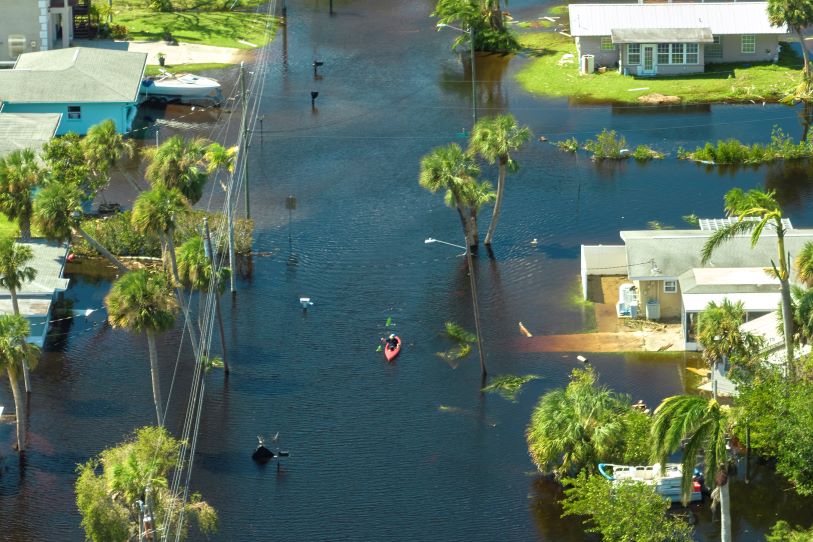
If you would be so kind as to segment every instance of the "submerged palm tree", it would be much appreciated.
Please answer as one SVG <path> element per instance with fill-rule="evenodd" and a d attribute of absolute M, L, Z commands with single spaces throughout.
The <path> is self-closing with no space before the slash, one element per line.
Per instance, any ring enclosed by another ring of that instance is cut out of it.
<path fill-rule="evenodd" d="M 25 342 L 30 332 L 28 321 L 24 317 L 17 315 L 0 315 L 0 369 L 5 369 L 8 375 L 14 401 L 16 414 L 17 450 L 24 453 L 26 445 L 25 431 L 26 417 L 26 405 L 19 388 L 18 378 L 24 367 L 32 367 L 36 365 L 39 349 L 35 346 Z"/>
<path fill-rule="evenodd" d="M 598 463 L 612 458 L 612 454 L 623 440 L 624 425 L 621 414 L 628 409 L 628 402 L 604 386 L 599 386 L 594 371 L 590 368 L 584 370 L 574 370 L 567 388 L 554 390 L 542 396 L 532 414 L 530 423 L 525 431 L 530 457 L 541 472 L 554 474 L 558 477 L 575 474 L 583 468 L 594 473 Z"/>
<path fill-rule="evenodd" d="M 75 233 L 85 239 L 97 252 L 110 261 L 122 272 L 127 272 L 128 268 L 119 260 L 81 227 L 82 205 L 83 195 L 80 188 L 66 183 L 53 182 L 39 192 L 34 201 L 34 222 L 47 238 L 59 242 L 69 241 Z"/>
<path fill-rule="evenodd" d="M 682 492 L 684 502 L 689 499 L 694 469 L 697 462 L 698 454 L 703 453 L 703 458 L 706 484 L 715 489 L 711 495 L 721 506 L 721 542 L 731 542 L 731 526 L 726 443 L 733 424 L 729 408 L 722 406 L 714 399 L 709 400 L 699 396 L 680 395 L 666 398 L 654 412 L 654 420 L 652 428 L 653 450 L 653 459 L 664 465 L 668 457 L 683 445 Z"/>
<path fill-rule="evenodd" d="M 123 328 L 136 333 L 144 332 L 148 343 L 153 393 L 156 410 L 158 425 L 162 427 L 164 421 L 158 367 L 157 351 L 155 337 L 157 333 L 165 332 L 173 327 L 178 306 L 166 275 L 162 273 L 155 273 L 144 270 L 138 270 L 126 274 L 116 280 L 105 300 L 109 322 L 113 328 Z"/>
<path fill-rule="evenodd" d="M 33 281 L 36 277 L 37 270 L 27 265 L 33 258 L 33 251 L 29 246 L 17 244 L 12 237 L 0 238 L 0 286 L 9 290 L 14 315 L 20 315 L 17 293 L 25 283 Z M 23 363 L 22 368 L 26 393 L 30 393 L 31 388 L 28 364 Z"/>
<path fill-rule="evenodd" d="M 0 211 L 10 219 L 18 222 L 21 237 L 25 240 L 31 239 L 32 197 L 34 189 L 42 183 L 44 172 L 38 161 L 35 153 L 29 149 L 15 151 L 0 160 Z"/>
<path fill-rule="evenodd" d="M 789 269 L 784 240 L 785 228 L 782 222 L 783 214 L 773 191 L 765 192 L 754 189 L 745 192 L 737 187 L 729 191 L 725 196 L 725 211 L 728 216 L 736 216 L 739 220 L 714 232 L 702 249 L 702 264 L 707 264 L 719 247 L 737 236 L 750 233 L 752 248 L 758 243 L 765 228 L 775 231 L 778 255 L 778 261 L 773 263 L 773 272 L 780 282 L 782 303 L 782 315 L 789 376 L 794 376 L 792 299 L 790 292 Z"/>
<path fill-rule="evenodd" d="M 460 192 L 461 198 L 467 211 L 469 222 L 470 233 L 474 246 L 478 246 L 479 240 L 478 215 L 483 205 L 493 202 L 496 196 L 491 183 L 487 181 L 477 182 L 473 180 L 470 182 L 464 183 Z M 451 192 L 447 192 L 445 196 L 445 202 L 447 206 L 454 207 L 454 200 Z"/>
<path fill-rule="evenodd" d="M 203 193 L 203 188 L 208 178 L 204 157 L 207 150 L 207 142 L 201 138 L 186 140 L 181 136 L 177 135 L 169 138 L 157 148 L 150 149 L 145 153 L 149 161 L 146 171 L 146 176 L 152 186 L 163 186 L 167 188 L 177 188 L 189 201 L 193 205 L 199 201 Z"/>
<path fill-rule="evenodd" d="M 102 122 L 91 127 L 81 142 L 82 151 L 90 171 L 91 183 L 87 188 L 88 195 L 93 195 L 99 190 L 107 186 L 110 180 L 109 173 L 112 168 L 116 168 L 125 178 L 137 192 L 141 191 L 129 172 L 119 167 L 119 162 L 122 156 L 132 157 L 135 151 L 134 140 L 126 139 L 118 132 L 115 124 L 110 118 Z"/>
<path fill-rule="evenodd" d="M 473 252 L 477 246 L 469 220 L 467 207 L 463 193 L 479 174 L 479 168 L 470 155 L 464 152 L 459 145 L 453 143 L 446 146 L 436 148 L 421 159 L 419 181 L 420 185 L 433 193 L 443 189 L 446 193 L 446 201 L 457 210 L 468 246 Z"/>
<path fill-rule="evenodd" d="M 515 119 L 511 114 L 481 119 L 476 123 L 473 129 L 469 145 L 470 151 L 478 154 L 490 164 L 498 163 L 498 177 L 495 202 L 492 217 L 484 243 L 487 246 L 491 245 L 499 218 L 503 199 L 507 171 L 514 172 L 518 170 L 518 165 L 511 157 L 510 153 L 518 149 L 530 139 L 531 133 L 528 127 L 518 125 Z"/>

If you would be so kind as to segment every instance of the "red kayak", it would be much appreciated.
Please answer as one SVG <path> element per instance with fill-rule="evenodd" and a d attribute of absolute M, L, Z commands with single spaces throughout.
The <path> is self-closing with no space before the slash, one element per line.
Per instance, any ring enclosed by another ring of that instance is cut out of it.
<path fill-rule="evenodd" d="M 400 352 L 402 343 L 400 337 L 396 336 L 394 337 L 397 342 L 395 348 L 392 348 L 389 344 L 385 343 L 384 349 L 384 353 L 386 358 L 388 362 L 392 362 L 398 355 Z"/>

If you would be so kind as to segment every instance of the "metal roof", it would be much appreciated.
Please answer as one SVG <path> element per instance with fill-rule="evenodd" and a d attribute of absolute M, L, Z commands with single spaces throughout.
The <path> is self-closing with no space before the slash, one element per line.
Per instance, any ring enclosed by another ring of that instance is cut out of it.
<path fill-rule="evenodd" d="M 575 37 L 584 36 L 610 36 L 613 29 L 653 29 L 708 28 L 715 35 L 742 34 L 787 34 L 787 26 L 772 27 L 767 16 L 767 2 L 733 2 L 693 3 L 614 4 L 569 4 L 570 34 Z"/>
<path fill-rule="evenodd" d="M 666 42 L 675 43 L 713 43 L 714 39 L 710 28 L 649 28 L 645 29 L 631 28 L 615 28 L 610 31 L 613 44 Z"/>
<path fill-rule="evenodd" d="M 740 221 L 739 217 L 733 216 L 732 217 L 709 219 L 699 219 L 698 224 L 701 230 L 706 231 L 715 231 L 722 228 L 728 227 Z M 782 224 L 786 231 L 794 228 L 789 218 L 782 218 Z M 749 221 L 753 222 L 761 220 L 757 217 L 743 217 L 741 221 Z M 773 222 L 768 222 L 766 227 L 773 229 Z"/>
<path fill-rule="evenodd" d="M 29 241 L 18 241 L 18 244 L 32 248 L 33 258 L 27 265 L 37 270 L 36 278 L 32 281 L 26 282 L 18 292 L 20 296 L 44 295 L 50 298 L 55 291 L 63 291 L 67 289 L 70 280 L 62 277 L 65 260 L 67 253 L 67 246 L 63 244 L 58 244 L 42 239 L 33 239 Z M 0 287 L 0 300 L 11 297 L 7 289 Z"/>
<path fill-rule="evenodd" d="M 136 102 L 148 54 L 142 53 L 95 48 L 71 48 L 20 54 L 13 70 L 0 70 L 0 101 L 14 103 L 73 103 Z"/>
<path fill-rule="evenodd" d="M 39 151 L 44 143 L 48 142 L 54 135 L 60 121 L 61 115 L 57 113 L 0 113 L 0 159 L 16 150 L 29 149 Z"/>

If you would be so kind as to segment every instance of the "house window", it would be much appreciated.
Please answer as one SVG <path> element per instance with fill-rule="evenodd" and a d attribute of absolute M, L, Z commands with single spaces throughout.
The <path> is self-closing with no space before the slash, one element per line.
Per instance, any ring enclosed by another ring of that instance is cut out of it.
<path fill-rule="evenodd" d="M 627 44 L 627 64 L 632 65 L 639 65 L 641 61 L 641 44 Z"/>
<path fill-rule="evenodd" d="M 741 36 L 741 53 L 755 53 L 756 47 L 756 36 L 752 34 L 750 35 L 746 34 Z"/>
<path fill-rule="evenodd" d="M 77 120 L 81 119 L 81 107 L 79 106 L 68 106 L 68 119 L 73 120 Z"/>
<path fill-rule="evenodd" d="M 677 291 L 677 281 L 673 280 L 665 280 L 663 284 L 664 284 L 664 293 L 676 293 Z"/>
<path fill-rule="evenodd" d="M 686 44 L 686 55 L 685 64 L 698 64 L 699 60 L 699 45 L 695 43 Z"/>
<path fill-rule="evenodd" d="M 600 49 L 604 51 L 611 51 L 615 49 L 615 47 L 613 43 L 612 42 L 612 38 L 610 37 L 601 37 L 601 40 Z"/>
<path fill-rule="evenodd" d="M 658 44 L 658 59 L 657 57 L 658 64 L 669 64 L 670 56 L 670 44 Z"/>
<path fill-rule="evenodd" d="M 704 49 L 704 55 L 705 59 L 723 59 L 723 54 L 721 38 L 720 36 L 715 36 L 713 39 L 713 43 L 705 44 Z"/>
<path fill-rule="evenodd" d="M 684 44 L 680 43 L 671 44 L 671 64 L 684 64 Z"/>

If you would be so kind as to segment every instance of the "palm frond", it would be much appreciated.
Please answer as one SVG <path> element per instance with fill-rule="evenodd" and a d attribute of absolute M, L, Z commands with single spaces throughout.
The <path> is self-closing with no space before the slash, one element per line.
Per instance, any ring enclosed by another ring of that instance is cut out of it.
<path fill-rule="evenodd" d="M 751 232 L 756 226 L 758 222 L 747 220 L 741 220 L 730 225 L 719 229 L 714 232 L 705 243 L 701 251 L 701 261 L 703 265 L 707 264 L 711 259 L 714 251 L 727 242 L 739 235 Z"/>

